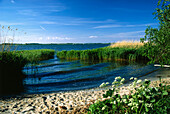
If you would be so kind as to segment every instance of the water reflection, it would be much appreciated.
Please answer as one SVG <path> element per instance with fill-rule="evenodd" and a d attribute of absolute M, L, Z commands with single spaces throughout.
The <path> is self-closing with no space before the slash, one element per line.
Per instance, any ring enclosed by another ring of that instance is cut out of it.
<path fill-rule="evenodd" d="M 71 61 L 64 60 L 60 60 L 57 58 L 39 62 L 39 64 L 37 64 L 31 67 L 32 66 L 25 66 L 27 67 L 23 68 L 23 72 L 27 75 L 27 78 L 24 80 L 25 84 L 26 92 L 29 93 L 42 93 L 51 92 L 62 91 L 77 90 L 90 88 L 97 87 L 103 82 L 112 82 L 116 76 L 120 76 L 126 78 L 124 79 L 128 79 L 133 76 L 133 77 L 137 77 L 145 74 L 156 69 L 157 68 L 152 65 L 146 65 L 145 63 L 141 62 L 132 62 L 130 63 L 126 61 L 117 62 L 113 61 L 90 61 L 70 60 Z"/>

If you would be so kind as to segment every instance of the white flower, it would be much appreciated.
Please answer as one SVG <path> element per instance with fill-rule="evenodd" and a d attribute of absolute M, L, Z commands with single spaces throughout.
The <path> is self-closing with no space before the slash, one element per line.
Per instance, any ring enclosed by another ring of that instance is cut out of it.
<path fill-rule="evenodd" d="M 98 103 L 100 101 L 96 100 L 95 103 Z"/>
<path fill-rule="evenodd" d="M 132 106 L 132 103 L 129 103 L 128 106 Z"/>
<path fill-rule="evenodd" d="M 145 81 L 148 81 L 148 79 L 145 79 Z"/>
<path fill-rule="evenodd" d="M 139 100 L 139 103 L 143 103 L 143 101 L 141 100 Z"/>
<path fill-rule="evenodd" d="M 115 88 L 115 85 L 112 85 L 113 88 Z"/>
<path fill-rule="evenodd" d="M 113 84 L 119 83 L 115 80 L 112 84 L 115 85 Z"/>
<path fill-rule="evenodd" d="M 130 80 L 133 80 L 134 78 L 135 77 L 131 77 Z"/>
<path fill-rule="evenodd" d="M 121 82 L 124 82 L 125 80 L 125 78 L 121 79 Z"/>
<path fill-rule="evenodd" d="M 116 101 L 114 101 L 114 104 L 116 104 Z"/>
<path fill-rule="evenodd" d="M 137 78 L 134 78 L 134 80 L 137 80 Z"/>
<path fill-rule="evenodd" d="M 110 84 L 108 83 L 110 82 L 106 82 L 106 85 Z"/>
<path fill-rule="evenodd" d="M 102 107 L 102 110 L 106 110 L 104 109 L 108 106 L 104 105 L 106 106 Z"/>
<path fill-rule="evenodd" d="M 123 98 L 123 102 L 126 102 L 128 100 L 124 99 Z"/>
<path fill-rule="evenodd" d="M 138 97 L 143 97 L 140 95 L 138 95 Z"/>
<path fill-rule="evenodd" d="M 99 87 L 105 87 L 107 85 L 103 82 Z"/>
<path fill-rule="evenodd" d="M 137 83 L 141 83 L 142 81 L 143 80 L 138 80 Z"/>
<path fill-rule="evenodd" d="M 131 98 L 128 100 L 132 102 L 133 100 L 133 98 Z"/>
<path fill-rule="evenodd" d="M 119 76 L 115 78 L 115 80 L 120 79 L 122 78 Z"/>

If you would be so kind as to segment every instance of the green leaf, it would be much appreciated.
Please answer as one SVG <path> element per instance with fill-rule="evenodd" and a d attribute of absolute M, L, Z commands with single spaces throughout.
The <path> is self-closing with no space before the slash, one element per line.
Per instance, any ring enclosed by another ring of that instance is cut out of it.
<path fill-rule="evenodd" d="M 168 92 L 167 91 L 163 91 L 163 95 L 168 95 Z"/>
<path fill-rule="evenodd" d="M 153 99 L 149 101 L 153 103 L 154 101 L 155 103 L 155 99 Z"/>
<path fill-rule="evenodd" d="M 149 110 L 145 104 L 145 109 L 147 113 Z"/>

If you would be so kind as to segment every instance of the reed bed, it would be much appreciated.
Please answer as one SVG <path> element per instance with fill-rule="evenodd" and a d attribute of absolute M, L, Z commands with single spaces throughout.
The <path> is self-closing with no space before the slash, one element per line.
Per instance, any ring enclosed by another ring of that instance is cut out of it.
<path fill-rule="evenodd" d="M 32 63 L 35 62 L 43 60 L 45 60 L 53 58 L 54 56 L 55 51 L 50 49 L 42 49 L 38 50 L 28 50 L 14 51 L 14 53 L 16 53 L 18 55 L 24 56 L 22 57 L 25 58 L 27 61 Z"/>
<path fill-rule="evenodd" d="M 8 51 L 0 52 L 0 97 L 1 95 L 12 94 L 19 93 L 23 91 L 24 91 L 23 83 L 22 79 L 26 77 L 25 76 L 22 72 L 22 68 L 28 63 L 35 63 L 38 61 L 53 58 L 54 56 L 55 51 L 53 50 L 44 49 L 40 50 L 33 50 L 15 51 Z"/>
<path fill-rule="evenodd" d="M 141 48 L 144 44 L 138 41 L 120 41 L 122 42 L 117 42 L 110 45 L 109 47 L 113 48 L 117 47 L 122 48 L 133 48 L 138 49 L 136 48 Z"/>
<path fill-rule="evenodd" d="M 123 48 L 117 47 L 113 48 L 109 47 L 105 47 L 103 48 L 94 49 L 88 50 L 77 50 L 65 51 L 67 50 L 59 51 L 57 53 L 57 57 L 61 59 L 76 60 L 99 60 L 99 61 L 103 60 L 107 60 L 124 61 L 134 61 L 146 59 L 148 58 L 142 56 L 142 52 L 141 48 L 136 49 L 134 48 Z"/>

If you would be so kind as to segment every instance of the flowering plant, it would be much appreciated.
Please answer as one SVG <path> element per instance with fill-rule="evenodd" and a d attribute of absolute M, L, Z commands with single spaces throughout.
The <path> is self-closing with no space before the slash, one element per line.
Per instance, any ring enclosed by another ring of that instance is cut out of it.
<path fill-rule="evenodd" d="M 142 80 L 138 80 L 137 78 L 131 78 L 129 79 L 134 81 L 128 86 L 129 93 L 128 94 L 120 95 L 120 86 L 124 84 L 122 83 L 126 80 L 125 79 L 117 76 L 112 84 L 112 88 L 108 90 L 107 90 L 105 94 L 103 94 L 103 97 L 106 98 L 104 101 L 97 101 L 89 107 L 89 109 L 90 113 L 95 114 L 105 113 L 108 114 L 114 114 L 112 113 L 120 114 L 124 113 L 129 114 L 134 113 L 138 114 L 149 113 L 167 113 L 168 109 L 170 109 L 170 99 L 168 91 L 170 89 L 169 86 L 164 85 L 161 83 L 160 82 L 159 87 L 149 87 L 149 86 L 151 82 L 150 81 L 146 79 L 142 82 Z M 108 82 L 100 84 L 100 87 L 105 87 L 109 84 Z"/>

